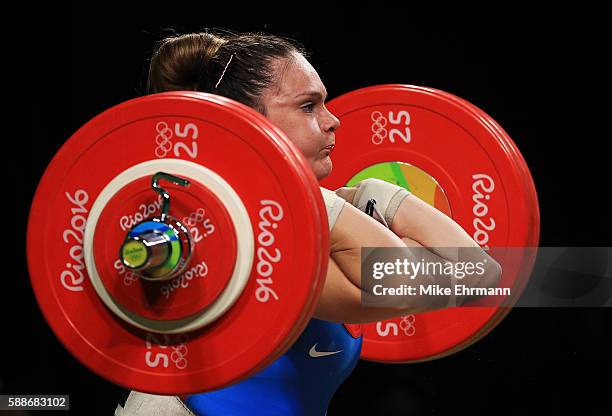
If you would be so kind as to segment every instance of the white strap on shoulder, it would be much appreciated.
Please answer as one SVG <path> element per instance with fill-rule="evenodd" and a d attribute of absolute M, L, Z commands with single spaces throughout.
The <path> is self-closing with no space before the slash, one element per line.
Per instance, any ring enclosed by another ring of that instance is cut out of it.
<path fill-rule="evenodd" d="M 179 397 L 175 396 L 167 396 L 148 394 L 135 391 L 131 391 L 123 407 L 119 405 L 115 411 L 115 416 L 194 416 L 194 413 L 189 410 Z"/>
<path fill-rule="evenodd" d="M 344 205 L 345 200 L 340 197 L 334 192 L 330 190 L 320 187 L 321 191 L 326 207 L 328 219 L 329 226 L 329 230 L 331 231 L 336 222 L 339 215 Z"/>

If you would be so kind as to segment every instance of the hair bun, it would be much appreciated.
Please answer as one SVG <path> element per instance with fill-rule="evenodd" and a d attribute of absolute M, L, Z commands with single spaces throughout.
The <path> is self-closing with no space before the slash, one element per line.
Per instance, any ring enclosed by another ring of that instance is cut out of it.
<path fill-rule="evenodd" d="M 150 93 L 177 90 L 190 90 L 209 91 L 216 80 L 210 79 L 217 73 L 213 59 L 218 51 L 227 41 L 222 37 L 208 33 L 193 33 L 164 39 L 159 43 L 152 57 L 149 70 L 149 80 L 148 89 Z"/>

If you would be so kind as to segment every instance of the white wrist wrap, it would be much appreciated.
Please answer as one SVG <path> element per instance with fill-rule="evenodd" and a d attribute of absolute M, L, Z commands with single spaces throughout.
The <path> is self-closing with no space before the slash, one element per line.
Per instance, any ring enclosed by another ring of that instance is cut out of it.
<path fill-rule="evenodd" d="M 344 205 L 345 200 L 337 195 L 333 191 L 320 187 L 326 207 L 328 219 L 329 226 L 329 230 L 331 231 Z"/>
<path fill-rule="evenodd" d="M 365 213 L 368 202 L 373 198 L 375 201 L 373 218 L 380 222 L 389 229 L 392 221 L 401 202 L 411 193 L 404 188 L 379 179 L 370 178 L 359 182 L 356 186 L 357 190 L 354 196 L 352 205 Z"/>

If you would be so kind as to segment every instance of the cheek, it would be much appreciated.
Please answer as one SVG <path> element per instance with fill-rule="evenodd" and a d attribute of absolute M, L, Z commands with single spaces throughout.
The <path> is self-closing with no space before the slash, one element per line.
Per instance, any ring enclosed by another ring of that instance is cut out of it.
<path fill-rule="evenodd" d="M 314 131 L 310 123 L 300 123 L 302 124 L 293 123 L 286 126 L 283 130 L 289 138 L 298 148 L 302 152 L 305 157 L 309 158 L 316 157 L 321 149 L 321 145 L 317 139 L 316 131 Z"/>
<path fill-rule="evenodd" d="M 306 138 L 304 143 L 301 149 L 304 154 L 307 158 L 313 158 L 318 157 L 321 149 L 320 148 L 319 144 L 315 139 L 311 137 L 312 138 Z"/>

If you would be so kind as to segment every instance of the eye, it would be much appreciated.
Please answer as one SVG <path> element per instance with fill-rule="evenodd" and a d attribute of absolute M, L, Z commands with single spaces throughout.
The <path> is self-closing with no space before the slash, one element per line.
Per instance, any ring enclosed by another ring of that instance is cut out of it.
<path fill-rule="evenodd" d="M 314 107 L 314 103 L 308 103 L 300 107 L 303 110 L 307 112 L 312 112 Z"/>

